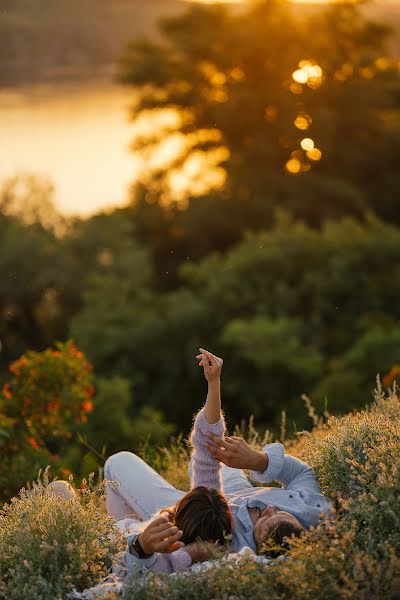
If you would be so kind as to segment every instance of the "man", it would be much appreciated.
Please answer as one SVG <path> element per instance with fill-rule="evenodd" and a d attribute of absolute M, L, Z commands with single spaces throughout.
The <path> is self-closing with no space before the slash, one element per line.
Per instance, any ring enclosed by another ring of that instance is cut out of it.
<path fill-rule="evenodd" d="M 236 552 L 246 545 L 255 550 L 261 550 L 266 541 L 270 540 L 281 546 L 290 535 L 299 536 L 303 530 L 316 525 L 320 519 L 321 513 L 330 514 L 332 506 L 329 500 L 322 494 L 312 469 L 306 463 L 285 453 L 283 445 L 279 443 L 267 444 L 260 453 L 253 449 L 241 438 L 231 437 L 220 439 L 210 432 L 208 447 L 213 458 L 223 463 L 222 474 L 222 490 L 230 506 L 235 524 L 233 536 L 233 548 Z M 248 469 L 252 480 L 261 483 L 278 482 L 283 487 L 252 487 L 241 469 Z"/>

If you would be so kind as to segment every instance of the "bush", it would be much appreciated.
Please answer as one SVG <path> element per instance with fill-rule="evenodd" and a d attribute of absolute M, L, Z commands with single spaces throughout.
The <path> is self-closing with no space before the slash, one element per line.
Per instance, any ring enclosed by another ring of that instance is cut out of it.
<path fill-rule="evenodd" d="M 47 465 L 58 463 L 60 455 L 80 425 L 87 422 L 87 416 L 93 409 L 92 397 L 95 390 L 92 384 L 91 366 L 72 342 L 56 344 L 56 348 L 38 352 L 30 351 L 10 365 L 11 379 L 4 385 L 0 394 L 0 444 L 2 459 L 0 466 L 0 499 L 8 499 L 19 490 L 22 485 L 36 476 L 39 469 Z"/>
<path fill-rule="evenodd" d="M 77 491 L 76 497 L 68 500 L 56 496 L 49 491 L 46 476 L 43 481 L 38 481 L 31 490 L 21 490 L 20 495 L 12 500 L 10 504 L 5 504 L 0 512 L 0 600 L 20 600 L 25 597 L 37 600 L 63 600 L 73 588 L 80 590 L 93 586 L 105 575 L 112 562 L 112 558 L 124 547 L 124 543 L 111 518 L 106 516 L 98 499 L 98 493 L 91 492 L 89 488 Z"/>
<path fill-rule="evenodd" d="M 400 409 L 398 397 L 391 395 L 387 402 L 391 414 L 386 414 L 386 400 L 385 403 L 379 389 L 375 405 L 369 410 L 347 415 L 341 418 L 332 417 L 325 426 L 310 436 L 304 436 L 296 450 L 296 454 L 311 465 L 315 472 L 324 493 L 332 499 L 346 498 L 354 498 L 366 491 L 372 491 L 382 475 L 382 466 L 378 460 L 378 456 L 389 458 L 390 444 L 400 445 Z M 396 411 L 397 419 L 392 417 Z"/>

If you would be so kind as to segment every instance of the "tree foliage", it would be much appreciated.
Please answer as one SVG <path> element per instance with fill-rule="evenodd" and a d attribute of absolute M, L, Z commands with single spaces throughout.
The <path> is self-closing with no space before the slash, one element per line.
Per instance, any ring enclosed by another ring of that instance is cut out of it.
<path fill-rule="evenodd" d="M 120 61 L 120 81 L 140 90 L 140 99 L 131 110 L 137 131 L 132 148 L 143 160 L 143 169 L 132 191 L 132 216 L 139 239 L 149 243 L 161 286 L 176 286 L 176 269 L 186 258 L 197 259 L 214 250 L 223 251 L 239 240 L 246 229 L 257 230 L 273 226 L 275 210 L 284 210 L 318 228 L 326 219 L 336 219 L 351 215 L 361 219 L 370 211 L 387 220 L 399 222 L 397 200 L 399 189 L 396 158 L 399 152 L 400 128 L 398 104 L 399 90 L 397 61 L 389 54 L 390 28 L 371 19 L 362 7 L 348 3 L 336 3 L 325 10 L 298 10 L 289 3 L 261 0 L 236 10 L 220 5 L 194 5 L 182 14 L 161 19 L 159 40 L 134 40 L 128 45 Z"/>

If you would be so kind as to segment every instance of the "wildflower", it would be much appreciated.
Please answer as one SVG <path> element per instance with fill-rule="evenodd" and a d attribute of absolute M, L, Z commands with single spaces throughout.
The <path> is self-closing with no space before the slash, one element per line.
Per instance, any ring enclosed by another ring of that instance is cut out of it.
<path fill-rule="evenodd" d="M 92 412 L 94 405 L 93 407 L 93 402 L 90 400 L 88 399 L 84 401 L 81 406 L 82 410 L 87 413 Z"/>
<path fill-rule="evenodd" d="M 10 384 L 5 384 L 2 389 L 2 393 L 6 399 L 7 398 L 9 400 L 12 398 L 12 394 L 10 390 Z"/>
<path fill-rule="evenodd" d="M 40 447 L 40 446 L 36 440 L 32 437 L 28 437 L 27 440 L 31 447 L 35 449 L 39 449 Z"/>
<path fill-rule="evenodd" d="M 400 374 L 400 365 L 396 365 L 392 367 L 392 368 L 389 372 L 389 373 L 384 376 L 382 381 L 384 386 L 387 387 L 391 386 L 396 379 Z"/>

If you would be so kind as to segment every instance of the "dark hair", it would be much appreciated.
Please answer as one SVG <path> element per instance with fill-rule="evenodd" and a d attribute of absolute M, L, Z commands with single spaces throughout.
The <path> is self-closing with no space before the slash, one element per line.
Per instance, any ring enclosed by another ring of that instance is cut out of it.
<path fill-rule="evenodd" d="M 267 537 L 258 544 L 258 548 L 259 552 L 265 554 L 271 558 L 275 558 L 290 549 L 290 545 L 288 540 L 292 537 L 300 537 L 304 530 L 300 524 L 295 523 L 291 520 L 282 518 L 273 528 Z"/>
<path fill-rule="evenodd" d="M 195 488 L 185 495 L 176 505 L 173 509 L 166 509 L 175 525 L 184 532 L 181 539 L 186 545 L 197 540 L 219 542 L 224 543 L 225 536 L 230 534 L 232 530 L 232 515 L 228 504 L 224 496 L 217 490 L 200 486 Z"/>

